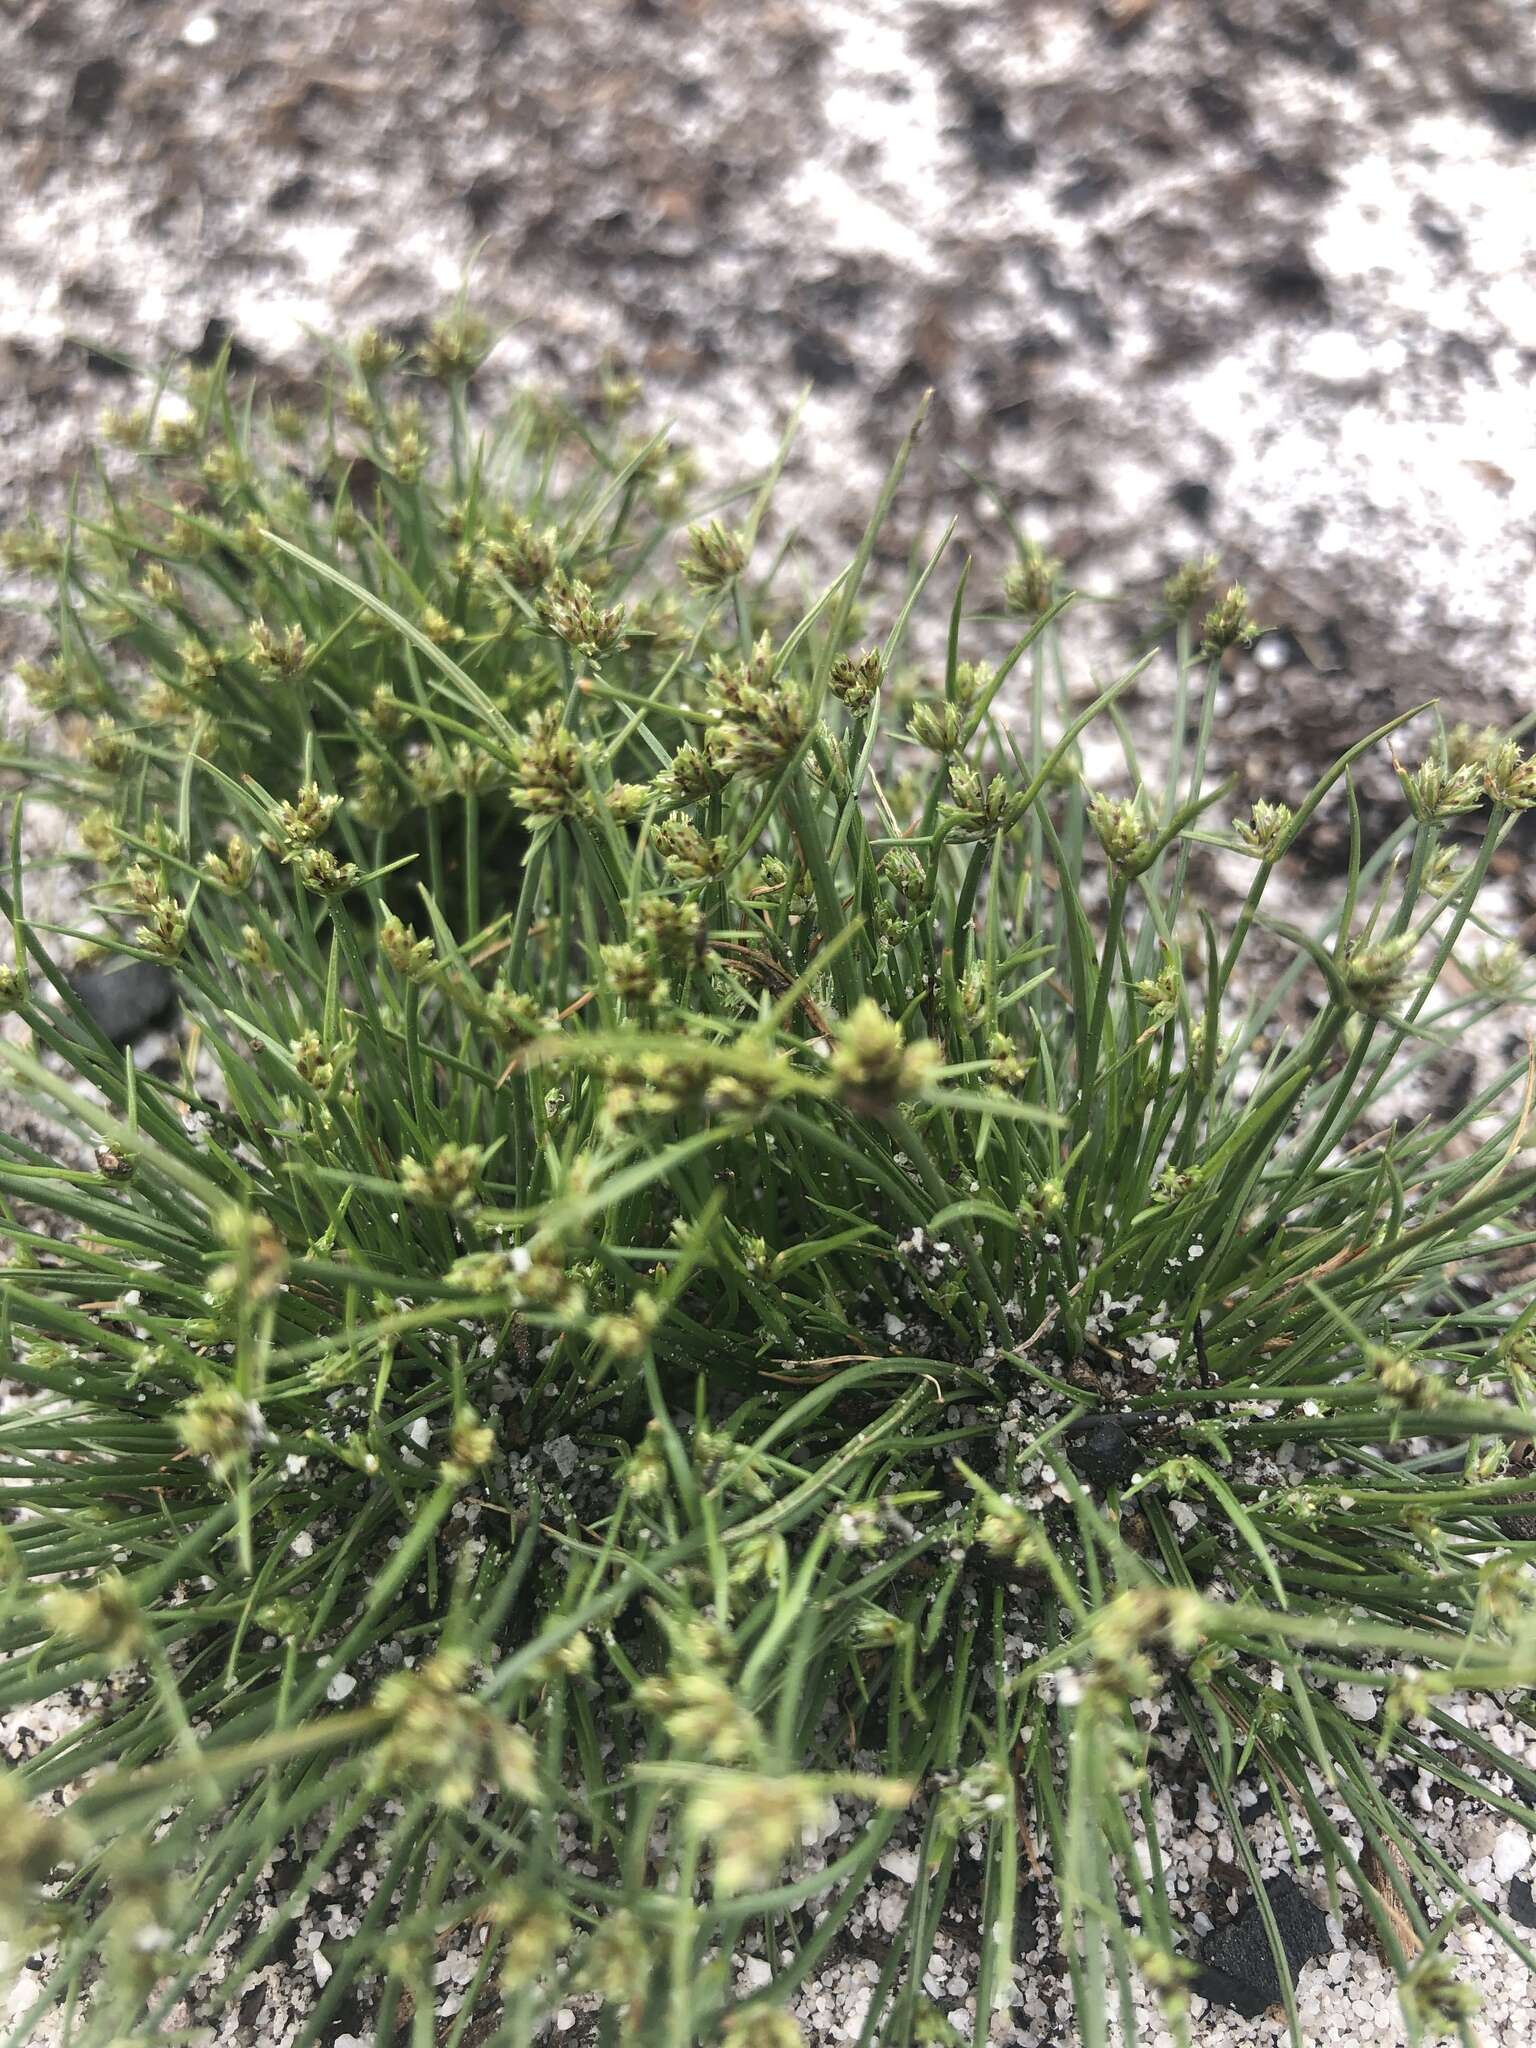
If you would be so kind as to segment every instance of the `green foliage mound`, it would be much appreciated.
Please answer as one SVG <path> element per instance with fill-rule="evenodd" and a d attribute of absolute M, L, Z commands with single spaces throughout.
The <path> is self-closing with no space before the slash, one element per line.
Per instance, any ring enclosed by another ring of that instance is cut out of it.
<path fill-rule="evenodd" d="M 1478 954 L 1489 864 L 1536 788 L 1514 743 L 1433 738 L 1386 843 L 1365 849 L 1347 758 L 1295 809 L 1208 786 L 1223 654 L 1253 632 L 1243 595 L 1182 574 L 1130 671 L 1085 699 L 1062 637 L 1072 594 L 1028 543 L 991 611 L 935 546 L 885 611 L 862 594 L 901 461 L 851 565 L 818 595 L 764 541 L 772 480 L 684 520 L 692 484 L 676 457 L 529 401 L 481 423 L 467 397 L 485 339 L 458 315 L 411 365 L 369 336 L 312 411 L 260 406 L 216 368 L 110 424 L 119 445 L 60 532 L 11 535 L 57 649 L 25 676 L 70 743 L 8 762 L 76 821 L 90 932 L 33 922 L 19 858 L 5 893 L 8 1087 L 29 1111 L 0 1134 L 0 1347 L 16 1396 L 0 1419 L 0 1706 L 90 1701 L 0 1787 L 0 1908 L 14 1952 L 50 1956 L 13 2041 L 63 2014 L 71 2043 L 182 2038 L 232 2005 L 338 1871 L 350 1923 L 309 1990 L 300 2048 L 365 2015 L 380 2041 L 520 2044 L 574 1997 L 613 2042 L 774 2044 L 898 1845 L 919 1873 L 874 1985 L 866 2041 L 938 2039 L 922 1978 L 946 1914 L 975 1932 L 977 2031 L 1012 2004 L 1039 1910 L 1066 1962 L 1082 2043 L 1098 2048 L 1138 1972 L 1182 2036 L 1198 1943 L 1167 1880 L 1158 1786 L 1198 1780 L 1256 1879 L 1243 1814 L 1267 1792 L 1317 1887 L 1352 1887 L 1399 1972 L 1415 2028 L 1455 2029 L 1468 2003 L 1440 1951 L 1457 1912 L 1489 1916 L 1383 1771 L 1414 1766 L 1528 1826 L 1536 1784 L 1463 1710 L 1531 1683 L 1531 1317 L 1524 1059 L 1434 1119 L 1403 1114 L 1446 1040 L 1526 998 L 1518 960 Z M 184 1014 L 174 1056 L 144 1069 L 102 1034 L 61 963 L 81 942 L 169 967 Z M 1353 819 L 1349 866 L 1307 930 L 1292 924 L 1298 844 L 1323 803 Z M 1141 676 L 1165 692 L 1165 756 L 1142 773 L 1120 705 Z M 1077 742 L 1090 722 L 1127 742 L 1122 795 L 1085 788 Z M 476 1972 L 448 2006 L 433 1967 L 448 1943 L 475 1944 Z M 843 1827 L 808 1861 L 831 1799 Z"/>

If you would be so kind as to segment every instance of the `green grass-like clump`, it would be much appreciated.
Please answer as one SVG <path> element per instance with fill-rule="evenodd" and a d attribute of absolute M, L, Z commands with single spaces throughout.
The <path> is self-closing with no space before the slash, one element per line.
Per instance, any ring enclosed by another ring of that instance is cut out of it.
<path fill-rule="evenodd" d="M 39 578 L 58 653 L 25 680 L 81 743 L 11 764 L 72 813 L 94 877 L 93 946 L 168 963 L 186 1014 L 178 1059 L 141 1072 L 90 1021 L 12 860 L 9 1085 L 59 1135 L 0 1134 L 4 1360 L 24 1396 L 0 1418 L 6 1711 L 103 1680 L 94 1711 L 0 1785 L 0 1909 L 14 1944 L 57 1944 L 18 2042 L 54 2007 L 86 2044 L 217 2018 L 282 1937 L 248 1908 L 269 1880 L 301 1911 L 331 1869 L 359 1923 L 313 1991 L 302 2044 L 365 2011 L 380 2041 L 520 2044 L 574 1990 L 603 2000 L 605 2041 L 789 2043 L 788 2001 L 828 1958 L 892 1844 L 914 1845 L 920 1874 L 875 1986 L 866 2041 L 940 2039 L 921 1981 L 937 1930 L 979 1856 L 977 2030 L 1010 2003 L 1021 1885 L 1044 1876 L 1087 2048 L 1101 2044 L 1139 1969 L 1182 2036 L 1196 1944 L 1166 1886 L 1152 1803 L 1163 1770 L 1201 1776 L 1251 1872 L 1239 1788 L 1264 1789 L 1321 1852 L 1307 1882 L 1353 1880 L 1420 2028 L 1456 2030 L 1466 2002 L 1440 1951 L 1458 1912 L 1490 1916 L 1382 1780 L 1381 1761 L 1420 1766 L 1531 1826 L 1534 1776 L 1460 1719 L 1460 1701 L 1530 1684 L 1531 1351 L 1522 1064 L 1440 1119 L 1404 1126 L 1380 1106 L 1453 1035 L 1517 998 L 1512 969 L 1446 976 L 1482 929 L 1478 892 L 1536 781 L 1512 743 L 1434 744 L 1387 844 L 1363 851 L 1348 757 L 1294 810 L 1259 799 L 1239 824 L 1206 772 L 1223 650 L 1252 634 L 1243 596 L 1180 577 L 1139 663 L 1086 704 L 1068 691 L 1059 570 L 1023 542 L 1001 606 L 978 613 L 937 547 L 878 618 L 860 594 L 901 460 L 853 562 L 821 595 L 797 596 L 759 533 L 773 478 L 683 530 L 688 478 L 672 455 L 526 401 L 481 425 L 466 398 L 484 340 L 461 315 L 409 366 L 369 337 L 313 413 L 257 407 L 217 368 L 111 425 L 141 464 L 107 466 L 63 533 L 12 535 L 10 561 Z M 1167 772 L 1126 799 L 1086 790 L 1075 743 L 1157 658 L 1173 671 Z M 1349 873 L 1313 930 L 1263 930 L 1265 894 L 1324 801 L 1353 817 Z M 485 1931 L 481 1965 L 455 2017 L 439 2016 L 434 1961 Z M 863 1821 L 821 1869 L 800 1848 L 830 1796 Z M 1212 921 L 1211 848 L 1251 862 L 1248 895 Z M 942 645 L 919 684 L 902 656 L 911 615 Z M 771 1961 L 771 1988 L 740 1995 L 733 1957 Z M 1373 1723 L 1339 1705 L 1340 1684 L 1375 1695 Z"/>

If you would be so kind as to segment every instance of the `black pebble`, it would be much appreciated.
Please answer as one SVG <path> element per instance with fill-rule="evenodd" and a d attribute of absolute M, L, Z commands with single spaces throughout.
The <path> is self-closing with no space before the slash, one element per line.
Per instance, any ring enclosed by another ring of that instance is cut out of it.
<path fill-rule="evenodd" d="M 1212 2002 L 1236 2011 L 1245 2018 L 1256 2018 L 1282 1999 L 1282 1984 L 1257 1901 L 1252 1899 L 1233 1920 L 1209 1933 L 1201 1946 L 1202 1969 L 1192 1988 Z M 1330 1951 L 1325 1913 L 1289 1878 L 1282 1875 L 1267 1881 L 1265 1888 L 1293 1983 L 1306 1961 Z"/>
<path fill-rule="evenodd" d="M 114 1046 L 127 1046 L 170 1015 L 175 1005 L 175 983 L 166 969 L 148 960 L 130 960 L 110 967 L 77 970 L 72 979 L 74 990 L 85 1009 Z"/>
<path fill-rule="evenodd" d="M 117 380 L 126 380 L 137 374 L 129 364 L 114 356 L 98 350 L 87 344 L 82 344 L 80 351 L 81 359 L 87 371 L 94 375 Z"/>
<path fill-rule="evenodd" d="M 1190 518 L 1204 524 L 1210 517 L 1213 503 L 1213 493 L 1210 486 L 1198 480 L 1186 479 L 1174 485 L 1169 494 L 1171 501 Z"/>
<path fill-rule="evenodd" d="M 1339 621 L 1329 619 L 1310 637 L 1319 658 L 1312 663 L 1314 667 L 1325 673 L 1348 669 L 1351 658 L 1349 646 Z"/>
<path fill-rule="evenodd" d="M 267 204 L 268 210 L 279 215 L 286 215 L 304 205 L 314 196 L 316 189 L 316 180 L 309 173 L 299 173 L 276 186 L 268 195 Z"/>
<path fill-rule="evenodd" d="M 1248 107 L 1242 98 L 1232 92 L 1221 79 L 1208 78 L 1195 84 L 1190 91 L 1191 102 L 1205 124 L 1215 130 L 1238 130 L 1248 126 L 1250 119 Z"/>
<path fill-rule="evenodd" d="M 1291 247 L 1282 252 L 1270 263 L 1257 271 L 1254 281 L 1259 296 L 1280 314 L 1302 315 L 1326 312 L 1328 305 L 1327 285 L 1306 252 L 1298 247 Z"/>
<path fill-rule="evenodd" d="M 526 0 L 475 0 L 471 11 L 485 26 L 488 32 L 487 54 L 494 56 L 505 54 L 521 44 L 526 34 Z"/>
<path fill-rule="evenodd" d="M 501 215 L 510 191 L 510 181 L 483 170 L 473 178 L 463 193 L 463 203 L 476 230 L 484 231 Z"/>
<path fill-rule="evenodd" d="M 1020 398 L 994 406 L 989 416 L 1000 427 L 1008 431 L 1029 432 L 1033 423 L 1035 408 L 1029 400 Z"/>
<path fill-rule="evenodd" d="M 1528 91 L 1488 89 L 1478 95 L 1482 110 L 1506 138 L 1517 143 L 1528 143 L 1536 139 L 1536 94 Z"/>
<path fill-rule="evenodd" d="M 1073 174 L 1067 182 L 1057 188 L 1053 198 L 1064 211 L 1076 214 L 1091 212 L 1116 195 L 1122 187 L 1123 179 L 1115 167 L 1096 161 L 1079 161 L 1070 167 Z"/>
<path fill-rule="evenodd" d="M 1465 239 L 1463 231 L 1453 216 L 1443 209 L 1430 204 L 1421 204 L 1415 212 L 1415 223 L 1422 238 L 1434 247 L 1459 250 L 1464 246 Z"/>
<path fill-rule="evenodd" d="M 1074 1471 L 1091 1486 L 1125 1485 L 1134 1477 L 1143 1462 L 1139 1444 L 1122 1422 L 1110 1415 L 1083 1416 L 1068 1426 L 1063 1435 L 1064 1448 Z"/>
<path fill-rule="evenodd" d="M 69 107 L 71 118 L 88 125 L 99 125 L 110 116 L 124 81 L 123 67 L 115 58 L 105 56 L 88 60 L 78 68 L 73 83 Z"/>
<path fill-rule="evenodd" d="M 973 161 L 982 172 L 997 175 L 1023 177 L 1033 170 L 1037 159 L 1036 149 L 1028 139 L 1012 134 L 1006 112 L 1000 101 L 987 88 L 971 86 L 965 92 L 967 117 L 965 136 Z"/>
<path fill-rule="evenodd" d="M 842 385 L 856 380 L 858 374 L 854 362 L 834 343 L 823 336 L 808 332 L 798 336 L 793 344 L 791 353 L 795 369 L 815 383 L 828 386 Z"/>
<path fill-rule="evenodd" d="M 1529 1879 L 1523 1876 L 1517 1876 L 1511 1881 L 1508 1908 L 1511 1918 L 1519 1924 L 1528 1928 L 1536 1928 L 1536 1894 Z"/>
<path fill-rule="evenodd" d="M 199 366 L 212 366 L 228 345 L 228 368 L 236 374 L 258 367 L 260 358 L 237 338 L 229 322 L 223 316 L 213 315 L 206 321 L 203 336 L 190 354 L 190 361 Z"/>
<path fill-rule="evenodd" d="M 1013 361 L 1026 367 L 1058 358 L 1066 353 L 1066 345 L 1055 335 L 1045 328 L 1028 330 L 1016 337 L 1010 345 L 1010 353 Z"/>

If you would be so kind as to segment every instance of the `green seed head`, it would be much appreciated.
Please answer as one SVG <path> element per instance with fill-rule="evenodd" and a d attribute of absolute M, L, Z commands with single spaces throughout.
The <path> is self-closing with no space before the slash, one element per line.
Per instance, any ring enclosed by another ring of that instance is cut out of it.
<path fill-rule="evenodd" d="M 805 2037 L 797 2021 L 782 2008 L 755 2003 L 734 2009 L 726 2018 L 721 2039 L 724 2048 L 805 2048 Z"/>
<path fill-rule="evenodd" d="M 707 838 L 682 811 L 674 811 L 656 826 L 651 841 L 673 875 L 685 882 L 700 882 L 710 880 L 723 873 L 729 854 L 729 842 L 723 837 Z"/>
<path fill-rule="evenodd" d="M 1453 768 L 1444 759 L 1432 756 L 1411 772 L 1394 759 L 1394 765 L 1413 814 L 1422 823 L 1438 823 L 1477 809 L 1484 799 L 1483 777 L 1475 764 L 1467 762 Z"/>
<path fill-rule="evenodd" d="M 949 775 L 952 803 L 941 807 L 940 816 L 949 825 L 952 837 L 959 841 L 987 839 L 1014 829 L 1024 817 L 1027 805 L 1024 793 L 1013 790 L 1002 774 L 994 775 L 985 786 L 980 776 L 966 764 L 956 761 L 951 764 Z"/>
<path fill-rule="evenodd" d="M 1089 805 L 1090 822 L 1110 862 L 1129 877 L 1139 873 L 1151 841 L 1151 830 L 1139 799 L 1114 798 L 1101 794 L 1093 796 Z"/>
<path fill-rule="evenodd" d="M 492 345 L 489 326 L 483 318 L 469 311 L 460 310 L 433 322 L 428 337 L 420 349 L 421 368 L 427 376 L 445 383 L 463 383 L 473 376 L 489 354 Z"/>
<path fill-rule="evenodd" d="M 51 1632 L 84 1651 L 104 1657 L 112 1668 L 123 1669 L 137 1662 L 144 1643 L 144 1628 L 137 1601 L 129 1583 L 116 1571 L 108 1571 L 92 1585 L 81 1588 L 62 1586 L 47 1589 L 40 1601 L 43 1617 Z"/>
<path fill-rule="evenodd" d="M 1260 860 L 1271 861 L 1276 859 L 1287 843 L 1294 814 L 1288 805 L 1260 798 L 1252 803 L 1249 820 L 1234 820 L 1234 832 L 1245 849 Z"/>
<path fill-rule="evenodd" d="M 624 636 L 625 616 L 623 606 L 600 607 L 588 582 L 567 578 L 559 569 L 552 570 L 536 603 L 539 617 L 549 632 L 591 661 L 621 651 L 628 644 Z"/>
<path fill-rule="evenodd" d="M 1009 609 L 1026 617 L 1033 618 L 1048 610 L 1054 599 L 1055 585 L 1063 564 L 1056 558 L 1048 556 L 1035 541 L 1026 541 L 1019 561 L 1008 573 L 1004 585 L 1004 598 Z"/>
<path fill-rule="evenodd" d="M 430 937 L 418 938 L 412 926 L 391 914 L 380 928 L 380 946 L 391 967 L 409 982 L 419 984 L 431 978 L 436 964 L 435 943 Z"/>
<path fill-rule="evenodd" d="M 30 1805 L 13 1774 L 0 1774 L 0 1932 L 15 1944 L 27 1940 L 45 1907 L 43 1889 L 57 1870 L 76 1863 L 81 1848 L 75 1829 L 64 1816 Z"/>
<path fill-rule="evenodd" d="M 534 1989 L 552 1973 L 558 1954 L 571 1939 L 572 1925 L 558 1895 L 518 1881 L 506 1885 L 495 1897 L 487 1914 L 493 1928 L 500 1932 L 502 1940 L 501 1986 L 513 1994 Z"/>
<path fill-rule="evenodd" d="M 224 894 L 238 894 L 247 888 L 255 871 L 255 848 L 237 832 L 232 832 L 218 850 L 211 849 L 202 857 L 201 870 L 208 880 Z"/>
<path fill-rule="evenodd" d="M 484 1155 L 480 1146 L 447 1144 L 439 1148 L 429 1163 L 425 1164 L 410 1156 L 402 1158 L 399 1169 L 401 1184 L 408 1199 L 429 1206 L 460 1212 L 470 1209 L 476 1201 L 476 1185 Z"/>
<path fill-rule="evenodd" d="M 1366 1354 L 1367 1362 L 1386 1402 L 1394 1408 L 1416 1411 L 1427 1411 L 1438 1405 L 1441 1398 L 1441 1386 L 1437 1376 L 1422 1371 L 1412 1359 L 1403 1354 L 1373 1347 Z"/>
<path fill-rule="evenodd" d="M 258 679 L 268 682 L 293 682 L 303 674 L 309 665 L 311 653 L 304 629 L 295 623 L 284 632 L 274 631 L 264 620 L 258 619 L 251 625 L 246 661 Z"/>
<path fill-rule="evenodd" d="M 512 795 L 514 803 L 538 817 L 573 817 L 583 815 L 589 807 L 585 772 L 586 754 L 584 748 L 563 726 L 559 711 L 549 706 L 532 717 L 515 751 L 515 768 Z"/>
<path fill-rule="evenodd" d="M 1411 962 L 1415 944 L 1412 934 L 1404 934 L 1352 946 L 1339 967 L 1350 1006 L 1366 1016 L 1377 1017 L 1385 1015 L 1416 986 Z"/>
<path fill-rule="evenodd" d="M 186 1400 L 178 1411 L 177 1431 L 184 1449 L 194 1456 L 205 1459 L 219 1479 L 229 1479 L 248 1464 L 255 1449 L 266 1439 L 267 1431 L 260 1406 L 230 1387 L 212 1387 Z"/>
<path fill-rule="evenodd" d="M 442 1467 L 442 1476 L 451 1484 L 465 1484 L 494 1458 L 497 1446 L 496 1432 L 482 1421 L 473 1406 L 465 1404 L 456 1410 L 449 1436 L 449 1454 Z"/>
<path fill-rule="evenodd" d="M 1168 612 L 1174 619 L 1181 620 L 1207 596 L 1214 582 L 1219 565 L 1218 557 L 1212 553 L 1184 564 L 1166 580 L 1163 590 L 1163 599 Z"/>
<path fill-rule="evenodd" d="M 362 879 L 360 870 L 355 863 L 338 859 L 327 847 L 306 847 L 299 852 L 293 862 L 294 870 L 305 888 L 316 894 L 328 897 L 339 896 L 356 887 Z"/>
<path fill-rule="evenodd" d="M 503 580 L 522 592 L 537 590 L 549 580 L 557 566 L 559 537 L 553 526 L 537 533 L 527 518 L 513 518 L 500 533 L 488 535 L 480 544 L 477 572 L 482 581 L 493 583 Z"/>
<path fill-rule="evenodd" d="M 1489 797 L 1496 805 L 1516 811 L 1523 811 L 1536 806 L 1536 758 L 1526 758 L 1515 740 L 1502 740 L 1489 750 L 1484 767 L 1484 785 Z"/>
<path fill-rule="evenodd" d="M 1261 631 L 1251 616 L 1246 591 L 1242 585 L 1233 583 L 1215 606 L 1207 612 L 1202 629 L 1201 652 L 1209 658 L 1215 659 L 1232 646 L 1250 646 Z"/>
<path fill-rule="evenodd" d="M 178 899 L 168 896 L 157 896 L 147 905 L 145 922 L 136 928 L 134 935 L 136 943 L 154 958 L 165 964 L 170 964 L 179 958 L 184 948 L 188 931 L 188 920 L 185 908 Z"/>
<path fill-rule="evenodd" d="M 656 779 L 655 790 L 659 800 L 681 806 L 701 804 L 721 792 L 729 780 L 729 775 L 719 760 L 717 736 L 712 733 L 702 747 L 688 741 L 679 746 L 667 768 Z"/>
<path fill-rule="evenodd" d="M 353 344 L 352 353 L 359 372 L 365 377 L 371 379 L 381 376 L 398 362 L 403 352 L 399 343 L 370 327 L 359 334 Z"/>
<path fill-rule="evenodd" d="M 276 816 L 277 829 L 283 842 L 291 848 L 315 845 L 329 829 L 343 801 L 337 794 L 323 794 L 313 780 L 302 787 L 293 801 L 285 801 L 279 805 Z"/>
<path fill-rule="evenodd" d="M 960 711 L 954 703 L 946 701 L 921 703 L 914 707 L 909 718 L 908 733 L 911 739 L 928 751 L 947 756 L 958 752 L 962 739 L 962 721 Z"/>
<path fill-rule="evenodd" d="M 682 573 L 693 588 L 702 592 L 712 593 L 727 588 L 744 569 L 747 557 L 744 537 L 723 527 L 717 519 L 689 527 L 688 548 L 681 561 Z"/>
<path fill-rule="evenodd" d="M 667 983 L 660 975 L 654 960 L 643 947 L 626 942 L 601 946 L 600 955 L 605 976 L 614 993 L 622 999 L 639 1005 L 651 1005 L 666 1000 Z"/>
<path fill-rule="evenodd" d="M 924 1039 L 909 1043 L 898 1025 L 886 1017 L 874 1000 L 865 998 L 841 1026 L 830 1062 L 830 1073 L 843 1102 L 863 1115 L 884 1116 L 927 1084 L 940 1061 L 939 1049 Z"/>
<path fill-rule="evenodd" d="M 689 1827 L 712 1846 L 716 1888 L 729 1897 L 771 1882 L 787 1858 L 799 1846 L 803 1830 L 820 1816 L 827 1795 L 821 1784 L 812 1778 L 755 1776 L 739 1771 L 715 1771 L 691 1796 L 687 1810 Z"/>
<path fill-rule="evenodd" d="M 869 710 L 877 695 L 883 678 L 883 663 L 879 650 L 870 649 L 854 654 L 839 655 L 833 662 L 828 681 L 832 693 L 853 716 L 862 716 Z"/>
<path fill-rule="evenodd" d="M 577 1977 L 581 1985 L 614 2006 L 636 2007 L 645 1999 L 653 1968 L 650 1939 L 643 1925 L 629 1909 L 621 1907 L 599 1923 L 589 1942 Z"/>
<path fill-rule="evenodd" d="M 1399 1984 L 1399 1997 L 1414 2029 L 1440 2039 L 1459 2034 L 1478 2011 L 1482 2000 L 1474 1988 L 1456 1978 L 1452 1962 L 1441 1953 L 1426 1953 Z"/>

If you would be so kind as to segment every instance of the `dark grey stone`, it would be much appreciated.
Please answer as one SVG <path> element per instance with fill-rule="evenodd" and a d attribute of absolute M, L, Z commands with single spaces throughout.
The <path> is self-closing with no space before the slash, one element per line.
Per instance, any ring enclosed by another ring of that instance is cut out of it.
<path fill-rule="evenodd" d="M 279 215 L 285 215 L 295 211 L 310 201 L 316 193 L 316 181 L 309 173 L 301 172 L 277 185 L 269 194 L 267 201 L 268 210 Z"/>
<path fill-rule="evenodd" d="M 811 332 L 799 334 L 792 345 L 791 354 L 796 370 L 818 385 L 829 386 L 842 385 L 856 381 L 858 373 L 853 360 L 835 343 L 824 336 Z"/>
<path fill-rule="evenodd" d="M 126 1046 L 169 1017 L 175 1006 L 175 983 L 166 969 L 148 960 L 129 960 L 100 968 L 78 969 L 71 979 L 77 997 L 107 1038 L 116 1046 Z"/>
<path fill-rule="evenodd" d="M 1203 1996 L 1248 2018 L 1257 2017 L 1282 1999 L 1282 1983 L 1257 1900 L 1251 1900 L 1234 1919 L 1210 1932 L 1202 1944 L 1200 1958 L 1203 1966 L 1193 1988 Z M 1306 1961 L 1330 1951 L 1325 1913 L 1288 1877 L 1282 1875 L 1269 1880 L 1264 1887 L 1293 1983 Z"/>
<path fill-rule="evenodd" d="M 1481 92 L 1478 97 L 1483 111 L 1504 136 L 1513 142 L 1526 143 L 1536 140 L 1536 93 L 1520 90 L 1507 90 L 1494 88 Z"/>
<path fill-rule="evenodd" d="M 1141 1447 L 1129 1429 L 1116 1417 L 1105 1415 L 1080 1417 L 1063 1432 L 1064 1450 L 1073 1470 L 1093 1488 L 1128 1484 L 1142 1464 Z"/>
<path fill-rule="evenodd" d="M 69 108 L 71 118 L 84 125 L 96 126 L 105 122 L 113 111 L 125 77 L 123 66 L 110 55 L 87 60 L 77 68 L 72 87 Z"/>

